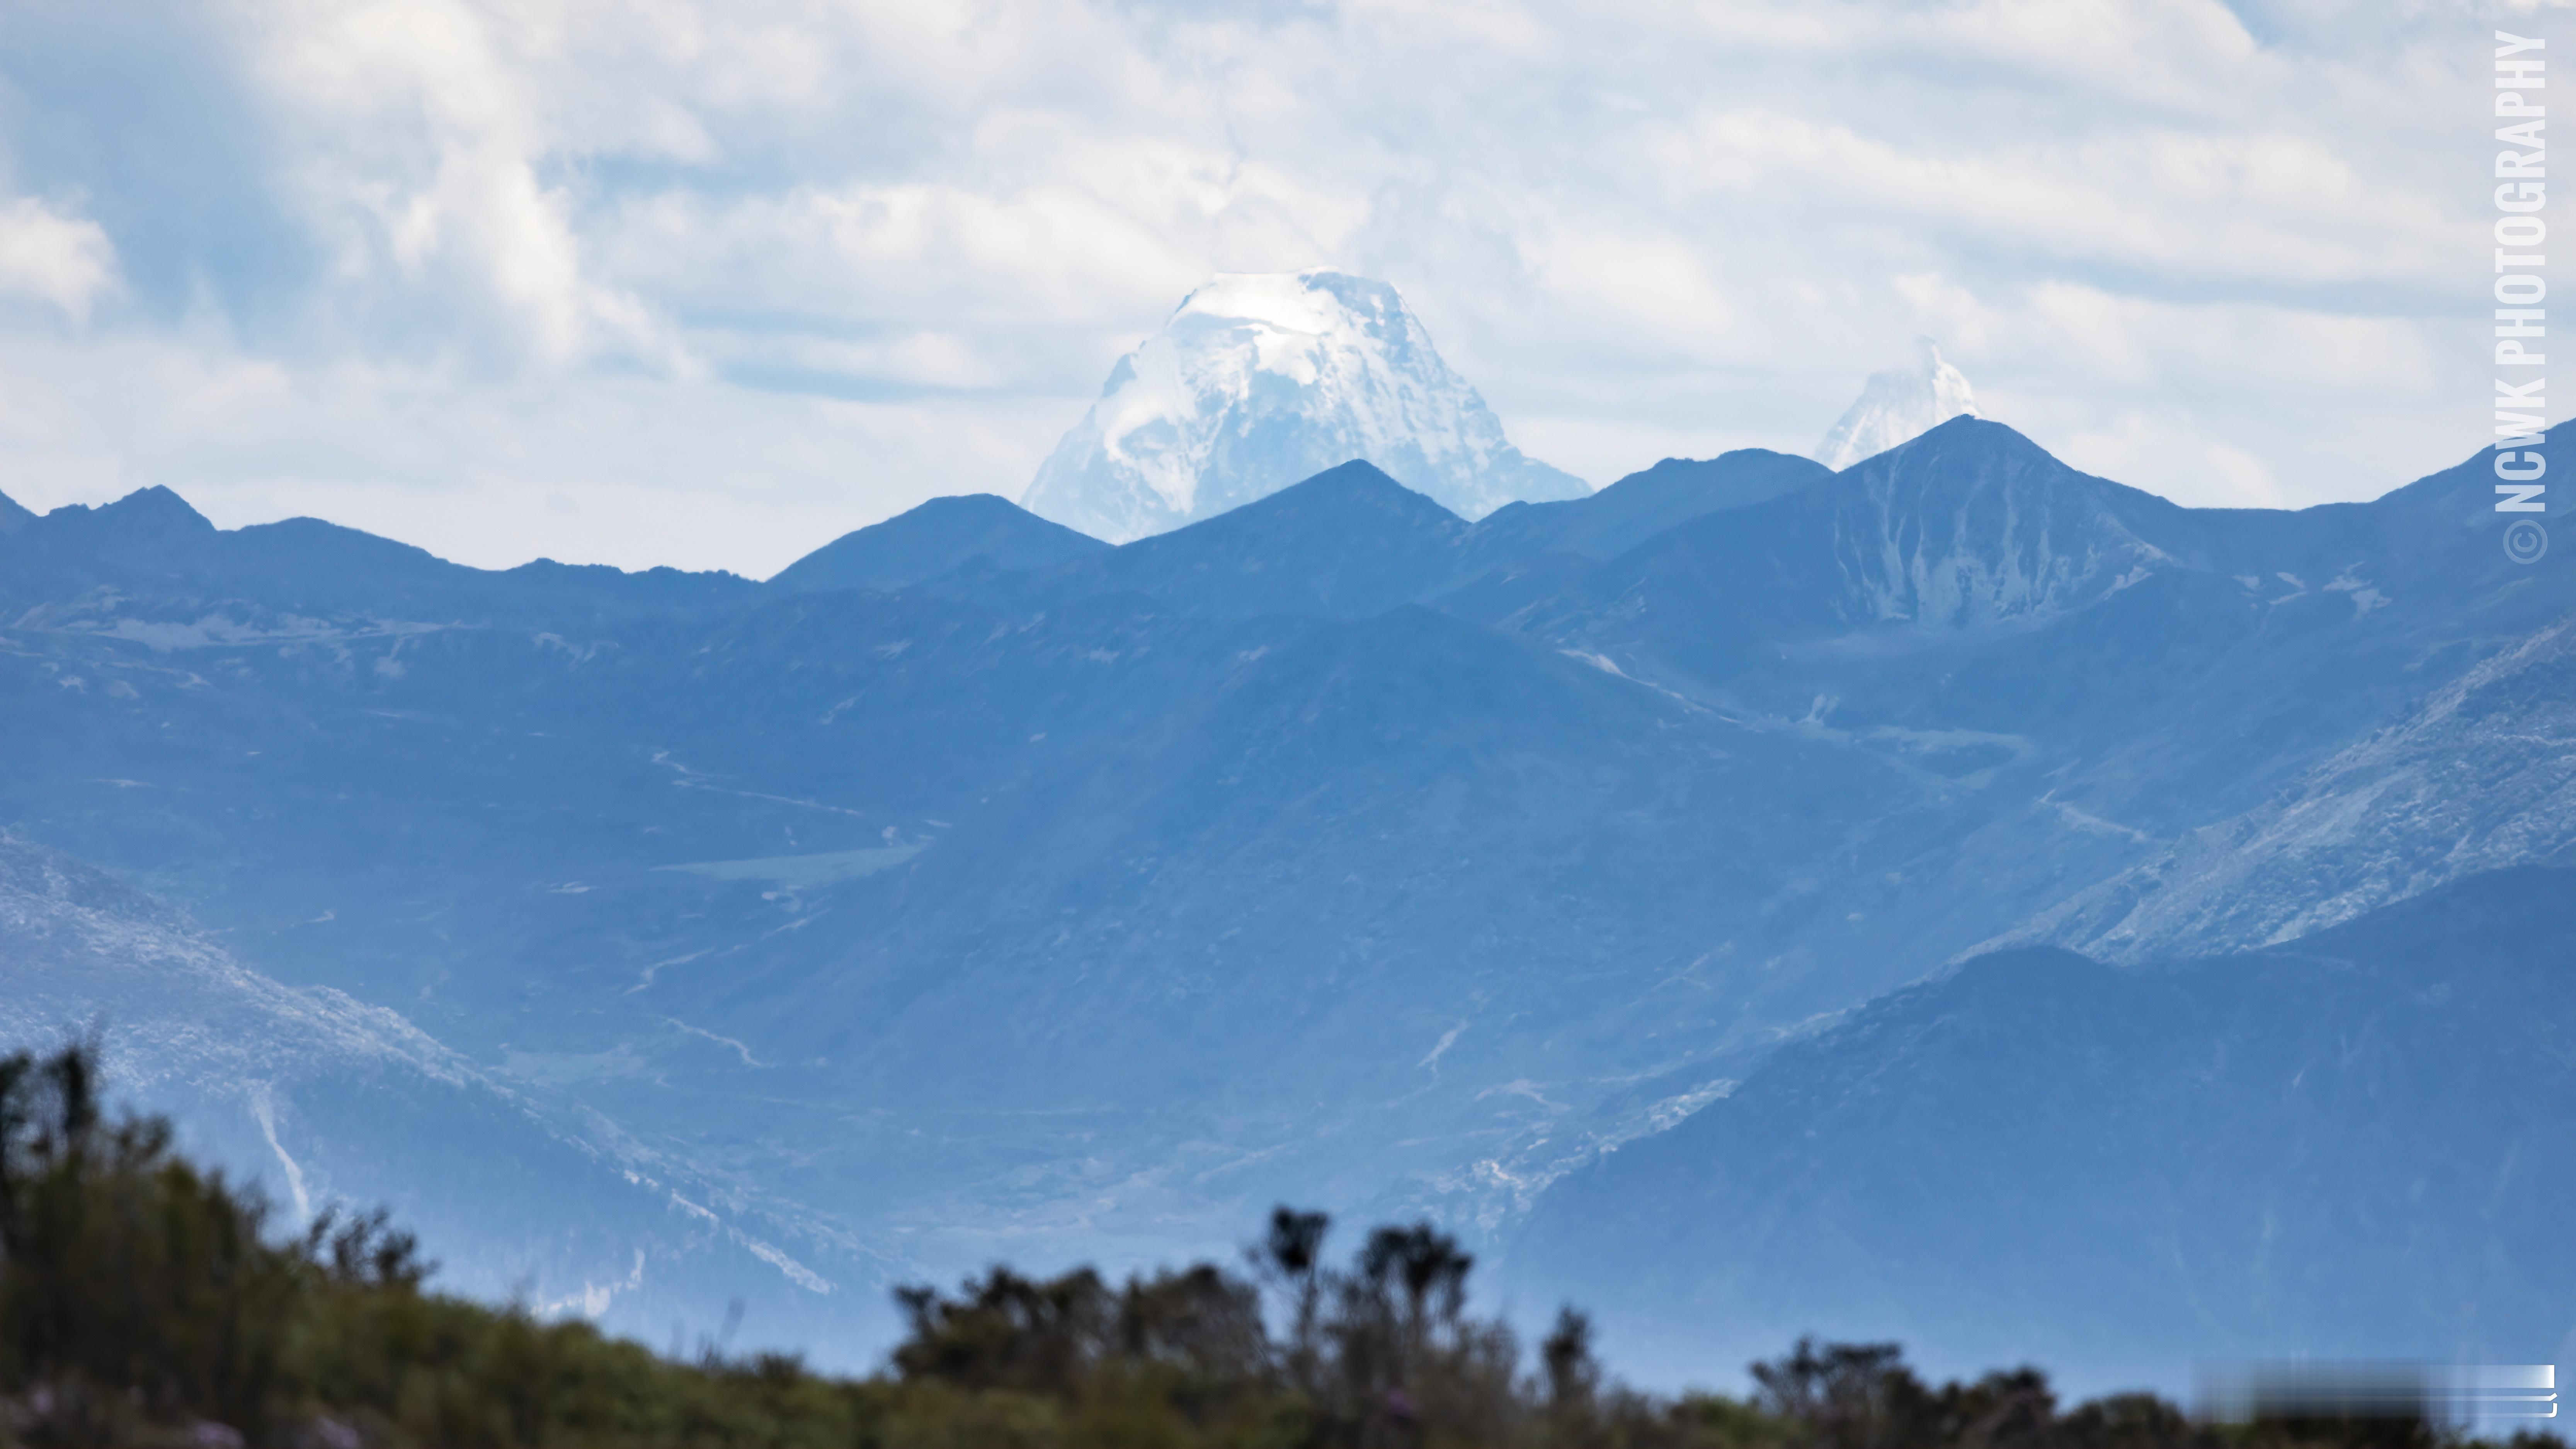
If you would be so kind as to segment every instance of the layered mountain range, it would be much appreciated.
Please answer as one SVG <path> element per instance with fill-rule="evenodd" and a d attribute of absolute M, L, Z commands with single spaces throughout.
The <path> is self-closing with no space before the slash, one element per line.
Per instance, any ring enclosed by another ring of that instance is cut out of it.
<path fill-rule="evenodd" d="M 1927 1151 L 1984 1143 L 1982 1190 L 2063 1204 L 2066 1232 L 2127 1232 L 2101 1195 L 2061 1193 L 2068 1128 L 2134 1091 L 2175 1093 L 2153 1167 L 2181 1202 L 2218 1201 L 2245 1158 L 2192 1159 L 2181 1124 L 2236 1098 L 2187 1068 L 2229 1048 L 2211 997 L 2241 960 L 2295 962 L 2303 941 L 2436 942 L 2488 869 L 2570 863 L 2568 573 L 2505 558 L 2480 458 L 2367 503 L 2287 512 L 2191 510 L 2067 467 L 2003 425 L 1961 416 L 1844 470 L 1761 450 L 1667 462 L 1586 496 L 1458 510 L 1366 463 L 1343 463 L 1209 518 L 1110 547 L 993 498 L 946 499 L 828 545 L 773 580 L 537 566 L 489 574 L 311 520 L 222 532 L 158 489 L 99 510 L 0 511 L 0 821 L 26 859 L 116 882 L 108 913 L 217 952 L 283 1012 L 362 1021 L 452 1074 L 368 1077 L 413 1105 L 418 1141 L 479 1141 L 481 1112 L 529 1124 L 492 1149 L 491 1217 L 438 1220 L 469 1257 L 592 1223 L 607 1246 L 564 1263 L 565 1297 L 622 1262 L 639 1287 L 599 1302 L 609 1323 L 653 1337 L 722 1312 L 703 1282 L 735 1253 L 761 1285 L 743 1332 L 849 1361 L 882 1343 L 884 1283 L 980 1266 L 1228 1252 L 1274 1201 L 1441 1217 L 1496 1253 L 1533 1308 L 1562 1290 L 1627 1316 L 1665 1374 L 1725 1379 L 1742 1355 L 1715 1319 L 1944 1336 L 1964 1354 L 2094 1312 L 2100 1285 L 2031 1270 L 2003 1297 L 1964 1296 L 1939 1232 L 1784 1278 L 1799 1215 L 1905 1211 L 1874 1131 Z M 2568 1303 L 2567 1266 L 2516 1215 L 2555 1139 L 2524 1134 L 2459 1169 L 2505 1174 L 2490 1197 L 2417 1191 L 2426 1162 L 2389 1152 L 2338 1174 L 2263 1179 L 2285 1222 L 2331 1192 L 2421 1203 L 2420 1232 L 2494 1245 Z M 2448 994 L 2528 1011 L 2565 962 L 2546 921 L 2492 943 L 2495 982 L 2383 952 L 2334 980 L 2332 1023 Z M 2184 1265 L 2201 1317 L 2146 1314 L 2092 1366 L 2246 1342 L 2296 1346 L 2313 1319 L 2249 1317 L 2246 1258 L 2216 1249 Z M 2469 1099 L 2399 1072 L 2305 1112 L 2243 1115 L 2244 1153 L 2338 1152 L 2404 1092 L 2428 1114 Z M 2450 1318 L 2387 1317 L 2341 1350 L 2551 1352 L 2524 1297 L 2469 1294 Z M 277 1142 L 231 1128 L 246 1166 L 320 1160 L 295 1131 L 362 1068 L 287 1045 L 266 1099 Z M 46 1014 L 148 1032 L 173 1009 L 144 977 L 58 970 Z M 2010 1007 L 1982 1036 L 2101 1067 L 1968 1083 L 1938 1024 Z M 599 1211 L 515 1185 L 567 1151 L 604 1167 Z M 2260 1031 L 2248 1101 L 2308 1059 Z M 2537 1047 L 2480 1090 L 2560 1091 Z M 407 1201 L 412 1179 L 349 1168 L 333 1191 Z M 2124 1259 L 2145 1301 L 2172 1301 L 2153 1256 Z M 206 1113 L 223 1106 L 239 1066 L 197 1072 Z M 2087 1047 L 2077 1028 L 2106 1019 L 2137 1030 Z"/>
<path fill-rule="evenodd" d="M 0 837 L 0 1034 L 11 1048 L 53 1044 L 69 1031 L 94 1035 L 126 1104 L 171 1115 L 187 1151 L 262 1183 L 280 1229 L 298 1229 L 318 1212 L 398 1205 L 404 1225 L 434 1247 L 443 1287 L 496 1299 L 516 1297 L 541 1313 L 616 1314 L 625 1325 L 680 1326 L 682 1345 L 723 1332 L 707 1309 L 734 1299 L 756 1304 L 774 1332 L 831 1333 L 830 1283 L 771 1242 L 795 1221 L 613 1127 L 571 1115 L 439 1044 L 398 1013 L 325 987 L 294 990 L 244 966 L 186 916 L 95 869 L 15 838 Z M 884 1265 L 826 1249 L 819 1266 L 872 1285 Z"/>
<path fill-rule="evenodd" d="M 1549 1191 L 1511 1253 L 1522 1292 L 1592 1301 L 1615 1359 L 1667 1380 L 1762 1356 L 1799 1333 L 1909 1341 L 1939 1373 L 2030 1361 L 2075 1384 L 2189 1383 L 2196 1361 L 2274 1358 L 2564 1362 L 2576 1341 L 2564 1288 L 2576 1275 L 2576 1244 L 2559 1209 L 2576 1187 L 2576 1062 L 2566 1048 L 2576 1028 L 2576 871 L 2511 866 L 2466 877 L 2354 920 L 2254 952 L 2109 965 L 2056 947 L 2000 951 L 1873 1002 L 1773 1055 L 1726 1095 L 1666 1133 L 1627 1145 Z"/>

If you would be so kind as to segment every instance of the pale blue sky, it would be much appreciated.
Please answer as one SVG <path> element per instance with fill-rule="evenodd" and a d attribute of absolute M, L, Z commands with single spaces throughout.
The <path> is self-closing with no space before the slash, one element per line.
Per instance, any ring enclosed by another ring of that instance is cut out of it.
<path fill-rule="evenodd" d="M 1876 368 L 1928 333 L 1975 384 L 1983 410 L 2081 466 L 2194 503 L 2300 503 L 2371 495 L 2473 451 L 2484 431 L 2489 34 L 2499 24 L 2545 34 L 2568 12 L 2523 5 L 1962 0 L 1958 3 L 1082 3 L 1078 0 L 159 0 L 150 4 L 0 0 L 0 489 L 39 509 L 168 483 L 226 525 L 314 513 L 490 565 L 534 557 L 771 571 L 818 542 L 942 492 L 1018 493 L 1124 352 L 1209 273 L 1335 264 L 1394 282 L 1526 451 L 1601 483 L 1660 458 L 1752 444 L 1807 451 Z"/>

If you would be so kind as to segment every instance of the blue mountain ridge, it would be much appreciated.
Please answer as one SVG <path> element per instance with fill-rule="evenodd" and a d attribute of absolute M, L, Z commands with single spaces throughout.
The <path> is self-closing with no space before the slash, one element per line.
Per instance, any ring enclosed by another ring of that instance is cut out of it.
<path fill-rule="evenodd" d="M 290 615 L 445 620 L 583 623 L 743 606 L 758 596 L 758 585 L 728 573 L 692 574 L 663 567 L 632 574 L 606 566 L 537 562 L 494 572 L 448 563 L 419 548 L 306 517 L 221 531 L 168 488 L 151 486 L 99 508 L 71 504 L 38 517 L 0 497 L 0 515 L 18 514 L 16 527 L 0 527 L 0 607 L 45 607 L 57 616 L 105 596 L 126 610 L 176 620 L 195 610 L 226 605 L 238 620 Z"/>
<path fill-rule="evenodd" d="M 2575 1088 L 2576 871 L 2529 867 L 2482 873 L 2296 941 L 2244 954 L 2110 966 L 2052 947 L 1999 951 L 1877 1000 L 1779 1051 L 1730 1092 L 1666 1133 L 1632 1143 L 1553 1186 L 1510 1251 L 1514 1288 L 1545 1301 L 1570 1292 L 1598 1309 L 1614 1359 L 1678 1379 L 1762 1357 L 1801 1333 L 1908 1340 L 1943 1373 L 2036 1361 L 2080 1391 L 2188 1383 L 2194 1359 L 2294 1356 L 2511 1362 L 2563 1360 L 2576 1343 L 2576 1243 L 2559 1208 L 2576 1188 Z"/>
<path fill-rule="evenodd" d="M 804 556 L 768 580 L 772 588 L 808 592 L 855 588 L 884 592 L 917 585 L 978 562 L 996 573 L 1044 569 L 1108 549 L 1107 544 L 1036 516 L 993 494 L 935 498 L 889 520 L 852 532 Z"/>
<path fill-rule="evenodd" d="M 397 1013 L 502 1087 L 758 1201 L 859 1272 L 948 1275 L 1003 1255 L 1028 1264 L 1223 1253 L 1273 1201 L 1438 1216 L 1495 1249 L 1568 1172 L 1692 1115 L 1802 1029 L 2004 938 L 2076 944 L 2094 898 L 2274 799 L 2369 798 L 2377 739 L 2516 659 L 2511 685 L 2478 686 L 2483 730 L 2550 739 L 2571 683 L 2542 645 L 2576 610 L 2564 571 L 2505 562 L 2475 461 L 2365 504 L 2283 513 L 2188 510 L 2067 468 L 2006 427 L 1964 418 L 1840 474 L 1766 453 L 1662 466 L 1583 499 L 1505 509 L 1472 526 L 1355 463 L 1213 519 L 1117 549 L 1072 543 L 993 500 L 863 530 L 765 586 L 723 576 L 466 570 L 322 523 L 217 532 L 155 500 L 33 520 L 0 541 L 0 825 L 171 902 L 265 979 Z M 2422 778 L 2449 808 L 2390 828 L 2481 831 L 2535 863 L 2555 858 L 2576 812 L 2503 777 Z M 2444 885 L 2440 851 L 2388 852 L 2312 830 L 2277 879 L 2332 878 L 2355 911 Z M 860 1354 L 888 1325 L 873 1288 L 836 1279 L 828 1357 Z M 2193 950 L 2250 947 L 2220 923 Z"/>

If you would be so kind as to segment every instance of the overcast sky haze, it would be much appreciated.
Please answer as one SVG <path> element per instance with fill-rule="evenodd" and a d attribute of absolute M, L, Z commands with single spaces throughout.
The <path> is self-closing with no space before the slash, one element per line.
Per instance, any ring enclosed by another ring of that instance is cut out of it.
<path fill-rule="evenodd" d="M 1601 484 L 1660 459 L 1753 445 L 1808 452 L 1864 381 L 1930 334 L 1975 384 L 1982 410 L 2079 466 L 2193 504 L 2293 506 L 2373 495 L 2475 451 L 2487 434 L 2492 32 L 2500 25 L 2576 50 L 2567 10 L 2523 5 L 2076 0 L 1897 3 L 1398 0 L 1220 5 L 939 0 L 0 0 L 0 490 L 38 510 L 167 483 L 225 526 L 310 513 L 490 566 L 536 557 L 771 572 L 828 538 L 946 492 L 1018 494 L 1124 353 L 1209 274 L 1336 265 L 1395 283 L 1525 451 Z"/>

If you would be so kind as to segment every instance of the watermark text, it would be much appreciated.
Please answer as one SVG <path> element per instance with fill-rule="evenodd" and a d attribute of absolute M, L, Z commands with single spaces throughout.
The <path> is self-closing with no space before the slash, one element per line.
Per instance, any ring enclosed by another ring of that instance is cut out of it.
<path fill-rule="evenodd" d="M 2506 514 L 2546 515 L 2547 426 L 2545 270 L 2546 210 L 2546 40 L 2497 31 L 2495 55 L 2494 139 L 2508 147 L 2495 155 L 2494 325 L 2495 511 Z M 2506 556 L 2518 563 L 2536 563 L 2549 547 L 2546 527 L 2534 517 L 2516 517 L 2503 531 Z"/>

